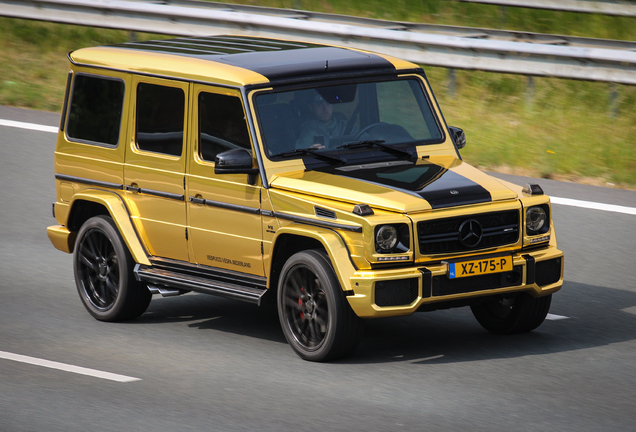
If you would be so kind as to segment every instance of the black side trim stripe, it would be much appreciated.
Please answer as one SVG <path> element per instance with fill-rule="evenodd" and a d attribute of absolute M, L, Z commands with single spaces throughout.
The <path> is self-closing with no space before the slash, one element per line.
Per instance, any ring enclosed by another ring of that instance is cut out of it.
<path fill-rule="evenodd" d="M 254 214 L 260 214 L 260 209 L 251 207 L 233 204 L 209 200 L 205 200 L 205 204 L 214 207 L 222 208 L 232 210 Z"/>
<path fill-rule="evenodd" d="M 248 213 L 253 214 L 261 214 L 261 210 L 258 208 L 256 208 L 234 204 L 209 200 L 201 198 L 190 196 L 189 198 L 189 202 L 197 204 L 201 204 L 210 206 L 220 208 Z"/>
<path fill-rule="evenodd" d="M 124 190 L 132 191 L 148 195 L 151 195 L 164 198 L 177 200 L 184 201 L 184 195 L 182 195 L 161 191 L 154 190 L 150 189 L 135 187 L 126 185 Z"/>
<path fill-rule="evenodd" d="M 316 220 L 308 218 L 276 212 L 274 216 L 278 218 L 300 223 L 325 227 L 335 229 L 350 231 L 358 233 L 362 233 L 362 226 L 354 226 L 320 220 Z"/>
<path fill-rule="evenodd" d="M 94 186 L 110 188 L 115 189 L 123 189 L 123 185 L 109 182 L 101 181 L 90 179 L 67 175 L 60 174 L 56 174 L 55 178 L 59 180 L 66 181 L 75 182 L 89 185 Z"/>
<path fill-rule="evenodd" d="M 314 219 L 277 212 L 273 212 L 268 210 L 260 210 L 262 209 L 221 202 L 208 200 L 201 198 L 190 196 L 189 201 L 196 204 L 203 204 L 215 207 L 254 214 L 260 214 L 266 216 L 274 217 L 295 222 L 324 227 L 361 233 L 362 231 L 362 227 L 349 225 Z"/>

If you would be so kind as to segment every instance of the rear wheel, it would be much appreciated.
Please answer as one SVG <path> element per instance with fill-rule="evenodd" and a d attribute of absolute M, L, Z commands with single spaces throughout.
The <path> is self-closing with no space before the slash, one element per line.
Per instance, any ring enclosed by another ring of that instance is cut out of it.
<path fill-rule="evenodd" d="M 279 317 L 284 334 L 291 347 L 301 358 L 311 361 L 326 361 L 344 357 L 352 353 L 360 342 L 363 331 L 363 322 L 351 309 L 338 282 L 327 254 L 320 250 L 310 250 L 297 253 L 286 262 L 282 270 L 278 288 L 277 298 Z"/>
<path fill-rule="evenodd" d="M 133 273 L 135 262 L 122 239 L 112 218 L 105 216 L 97 216 L 86 221 L 79 231 L 77 238 L 73 257 L 75 281 L 81 299 L 88 312 L 98 320 L 107 321 L 120 321 L 136 318 L 147 309 L 152 295 L 147 288 L 136 280 Z"/>
<path fill-rule="evenodd" d="M 488 301 L 472 305 L 471 309 L 478 322 L 487 330 L 493 333 L 500 334 L 508 334 L 528 332 L 538 327 L 545 319 L 550 308 L 551 300 L 551 295 L 535 298 L 525 292 L 512 297 L 506 297 L 496 300 Z"/>

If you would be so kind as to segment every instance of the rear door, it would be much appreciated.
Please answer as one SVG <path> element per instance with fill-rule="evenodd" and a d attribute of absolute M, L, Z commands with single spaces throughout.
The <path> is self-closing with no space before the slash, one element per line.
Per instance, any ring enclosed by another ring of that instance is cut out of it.
<path fill-rule="evenodd" d="M 148 77 L 135 76 L 133 80 L 131 119 L 132 131 L 126 157 L 126 163 L 124 173 L 126 194 L 135 209 L 131 209 L 132 218 L 137 230 L 151 255 L 185 261 L 189 261 L 186 226 L 185 181 L 187 116 L 189 100 L 189 83 Z"/>

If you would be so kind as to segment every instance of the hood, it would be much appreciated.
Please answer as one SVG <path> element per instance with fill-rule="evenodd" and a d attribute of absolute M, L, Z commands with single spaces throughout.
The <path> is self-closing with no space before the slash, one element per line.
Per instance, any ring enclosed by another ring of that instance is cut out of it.
<path fill-rule="evenodd" d="M 386 162 L 353 166 L 329 167 L 317 170 L 280 174 L 270 181 L 271 187 L 299 193 L 358 204 L 367 204 L 373 207 L 404 213 L 412 213 L 436 209 L 506 200 L 517 199 L 517 194 L 496 179 L 455 158 L 446 156 L 444 157 L 433 157 L 429 160 L 419 160 L 415 163 L 406 161 Z"/>

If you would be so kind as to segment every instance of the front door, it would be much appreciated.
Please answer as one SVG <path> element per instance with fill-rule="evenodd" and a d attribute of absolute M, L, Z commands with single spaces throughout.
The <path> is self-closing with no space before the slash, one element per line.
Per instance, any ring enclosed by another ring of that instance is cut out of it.
<path fill-rule="evenodd" d="M 189 83 L 137 76 L 133 80 L 133 106 L 130 124 L 132 125 L 131 142 L 128 148 L 124 175 L 126 194 L 130 202 L 135 208 L 131 211 L 133 221 L 150 255 L 185 261 L 189 261 L 186 226 L 185 175 L 187 153 L 185 144 L 188 118 Z"/>
<path fill-rule="evenodd" d="M 193 148 L 187 180 L 188 216 L 192 261 L 199 264 L 263 276 L 261 219 L 260 212 L 260 184 L 249 184 L 247 174 L 214 174 L 214 162 L 217 154 L 226 150 L 244 148 L 253 153 L 242 101 L 238 90 L 194 84 L 193 95 Z"/>

